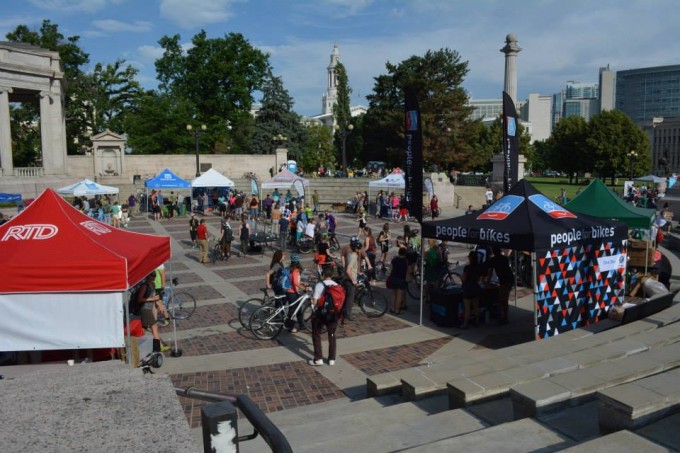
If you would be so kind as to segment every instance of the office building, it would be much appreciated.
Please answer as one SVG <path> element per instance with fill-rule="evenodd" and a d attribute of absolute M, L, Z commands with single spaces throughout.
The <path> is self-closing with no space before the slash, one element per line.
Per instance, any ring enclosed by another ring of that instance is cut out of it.
<path fill-rule="evenodd" d="M 651 121 L 655 117 L 671 118 L 680 116 L 680 65 L 662 66 L 618 71 L 616 77 L 615 107 L 625 113 L 636 122 Z"/>

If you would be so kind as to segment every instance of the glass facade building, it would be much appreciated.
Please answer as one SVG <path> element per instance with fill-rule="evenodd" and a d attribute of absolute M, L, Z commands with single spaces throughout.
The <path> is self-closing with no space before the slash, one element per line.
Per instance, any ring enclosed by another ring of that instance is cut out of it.
<path fill-rule="evenodd" d="M 616 82 L 615 107 L 625 113 L 636 122 L 650 121 L 655 117 L 680 117 L 680 65 L 656 67 L 617 71 Z"/>

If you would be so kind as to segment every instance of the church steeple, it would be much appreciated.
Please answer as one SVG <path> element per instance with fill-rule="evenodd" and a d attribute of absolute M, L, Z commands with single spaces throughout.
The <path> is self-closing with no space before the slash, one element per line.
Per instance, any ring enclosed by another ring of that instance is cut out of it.
<path fill-rule="evenodd" d="M 335 69 L 340 60 L 340 53 L 337 44 L 334 44 L 334 46 L 330 56 L 330 62 L 327 68 L 327 91 L 322 100 L 322 114 L 332 114 L 333 108 L 337 102 L 337 81 Z"/>

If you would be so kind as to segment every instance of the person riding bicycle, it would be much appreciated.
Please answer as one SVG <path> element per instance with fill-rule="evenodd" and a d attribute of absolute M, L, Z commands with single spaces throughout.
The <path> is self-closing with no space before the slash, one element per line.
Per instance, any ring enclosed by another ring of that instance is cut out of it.
<path fill-rule="evenodd" d="M 303 269 L 301 265 L 299 255 L 293 254 L 291 258 L 289 267 L 291 284 L 290 288 L 286 290 L 286 295 L 288 303 L 291 304 L 295 302 L 300 296 L 302 292 L 309 289 L 308 285 L 304 284 L 301 280 Z M 292 333 L 296 333 L 300 330 L 304 330 L 304 325 L 303 310 L 298 310 L 296 315 L 298 326 L 298 328 L 295 327 L 293 322 L 290 318 L 294 312 L 296 307 L 294 306 L 289 309 L 289 314 L 288 312 L 290 331 Z"/>

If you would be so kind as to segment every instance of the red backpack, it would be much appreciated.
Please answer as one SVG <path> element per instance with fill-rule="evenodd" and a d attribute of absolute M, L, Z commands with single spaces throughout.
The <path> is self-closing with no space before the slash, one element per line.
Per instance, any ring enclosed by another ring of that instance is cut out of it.
<path fill-rule="evenodd" d="M 344 314 L 343 311 L 346 294 L 344 287 L 338 284 L 334 285 L 327 285 L 322 282 L 325 288 L 318 302 L 318 310 L 324 322 L 331 323 L 342 318 Z"/>

